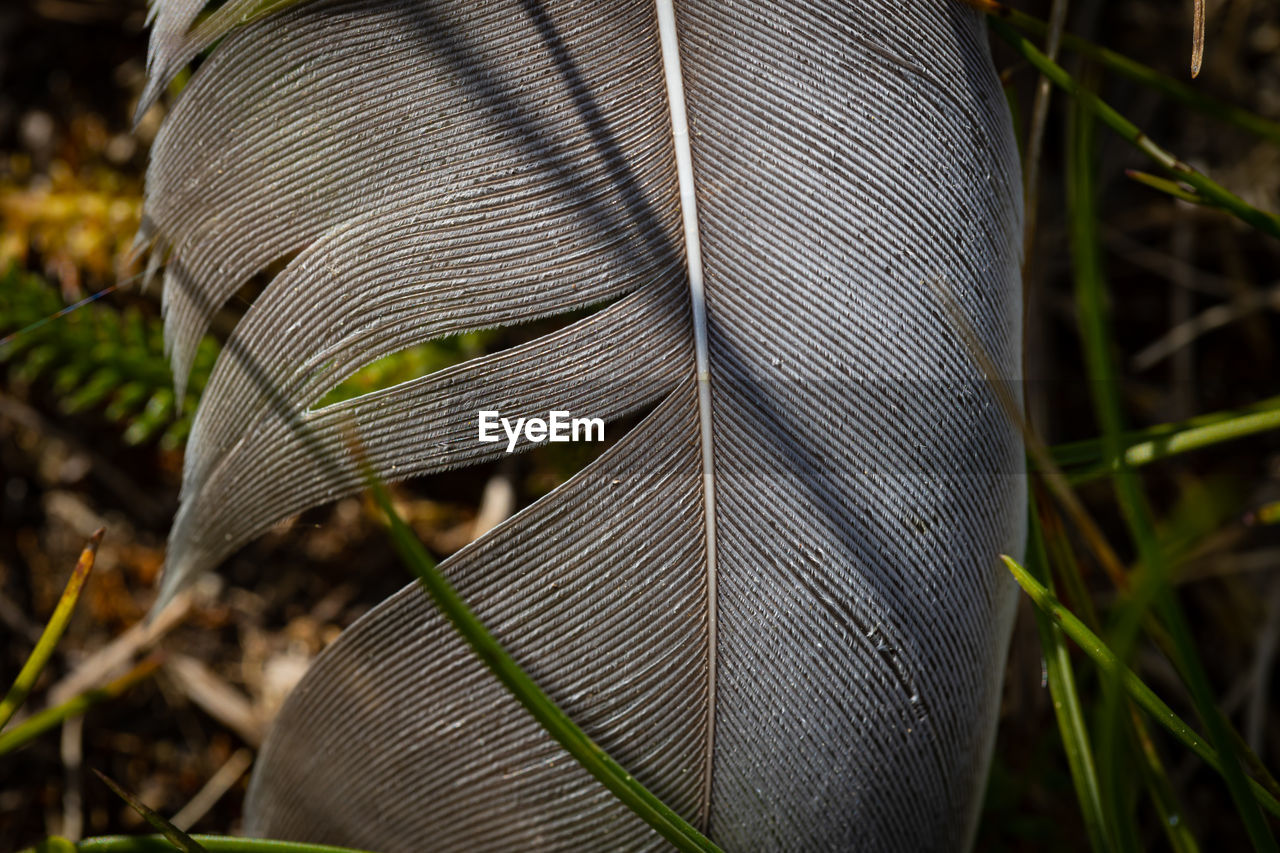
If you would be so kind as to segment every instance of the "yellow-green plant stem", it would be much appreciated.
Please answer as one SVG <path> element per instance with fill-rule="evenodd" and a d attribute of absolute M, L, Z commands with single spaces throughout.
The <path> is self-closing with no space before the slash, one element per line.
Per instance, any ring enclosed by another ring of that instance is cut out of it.
<path fill-rule="evenodd" d="M 437 606 L 486 666 L 556 740 L 598 780 L 673 845 L 682 851 L 719 851 L 718 847 L 648 790 L 584 733 L 519 666 L 469 608 L 459 594 L 438 569 L 415 535 L 395 510 L 385 489 L 376 481 L 370 487 L 375 501 L 385 516 L 392 542 L 401 559 L 417 578 Z"/>
<path fill-rule="evenodd" d="M 0 756 L 7 754 L 69 718 L 80 715 L 99 702 L 118 696 L 153 673 L 160 663 L 159 656 L 145 660 L 127 674 L 98 689 L 89 690 L 55 707 L 36 713 L 13 728 L 0 734 Z"/>
<path fill-rule="evenodd" d="M 1131 122 L 1048 58 L 1028 39 L 995 15 L 990 20 L 992 29 L 1018 53 L 1057 86 L 1078 100 L 1083 107 L 1166 170 L 1173 178 L 1189 185 L 1207 202 L 1232 214 L 1243 221 L 1274 237 L 1280 237 L 1280 216 L 1255 208 L 1159 146 Z"/>
<path fill-rule="evenodd" d="M 1123 664 L 1097 635 L 1090 630 L 1024 568 L 1010 557 L 1004 555 L 1002 559 L 1020 586 L 1032 600 L 1036 607 L 1047 614 L 1095 663 L 1103 672 L 1115 676 L 1128 695 L 1157 722 L 1220 774 L 1224 774 L 1223 764 L 1217 751 L 1204 740 L 1130 670 Z M 1269 812 L 1280 818 L 1280 802 L 1254 780 L 1248 780 L 1248 786 L 1253 798 Z"/>
<path fill-rule="evenodd" d="M 80 594 L 93 566 L 97 550 L 104 533 L 104 529 L 98 529 L 92 536 L 81 554 L 57 605 L 36 645 L 0 705 L 0 730 L 6 725 L 27 698 L 61 638 L 79 599 Z"/>
<path fill-rule="evenodd" d="M 1138 170 L 1129 169 L 1124 172 L 1127 178 L 1176 199 L 1198 205 L 1204 205 L 1205 201 L 1196 194 L 1184 188 L 1175 181 L 1160 177 Z"/>
<path fill-rule="evenodd" d="M 1280 428 L 1280 407 L 1267 411 L 1259 412 L 1209 425 L 1189 428 L 1166 437 L 1139 442 L 1123 449 L 1123 463 L 1129 467 L 1141 466 L 1157 460 L 1268 431 Z"/>
<path fill-rule="evenodd" d="M 1139 467 L 1174 456 L 1280 428 L 1280 397 L 1274 397 L 1245 408 L 1201 415 L 1186 421 L 1155 426 L 1142 430 L 1123 433 L 1120 438 L 1123 464 L 1131 468 Z M 1088 466 L 1071 473 L 1071 481 L 1077 483 L 1111 474 L 1115 466 L 1104 453 L 1103 438 L 1054 446 L 1051 453 L 1058 464 L 1066 466 Z"/>

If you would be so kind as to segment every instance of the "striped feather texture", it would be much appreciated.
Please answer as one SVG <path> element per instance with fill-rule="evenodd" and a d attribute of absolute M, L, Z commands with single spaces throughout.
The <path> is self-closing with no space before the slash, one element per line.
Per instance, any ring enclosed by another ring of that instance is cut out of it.
<path fill-rule="evenodd" d="M 153 150 L 143 236 L 163 258 L 166 323 L 179 383 L 212 313 L 253 273 L 290 257 L 228 340 L 193 425 L 162 597 L 287 515 L 361 488 L 365 463 L 390 480 L 490 459 L 505 447 L 475 441 L 477 410 L 543 417 L 552 407 L 610 419 L 657 406 L 637 427 L 573 480 L 445 562 L 443 569 L 502 642 L 577 722 L 649 787 L 729 850 L 937 850 L 971 838 L 991 746 L 1014 598 L 995 556 L 1022 550 L 1024 501 L 1020 444 L 939 300 L 948 291 L 1006 381 L 1018 378 L 1021 191 L 1009 121 L 976 14 L 951 0 L 804 2 L 680 2 L 674 11 L 682 75 L 664 80 L 658 18 L 650 0 L 309 1 L 238 26 L 238 0 L 195 25 L 187 0 L 159 4 L 150 63 L 156 93 L 173 70 L 223 35 L 168 117 Z M 379 849 L 645 849 L 661 841 L 568 757 L 491 678 L 413 586 L 365 616 L 322 655 L 284 708 L 258 762 L 248 800 L 250 832 Z M 420 340 L 599 307 L 555 334 L 356 400 L 318 408 L 323 394 L 362 365 Z M 686 101 L 699 254 L 684 227 L 671 112 Z"/>

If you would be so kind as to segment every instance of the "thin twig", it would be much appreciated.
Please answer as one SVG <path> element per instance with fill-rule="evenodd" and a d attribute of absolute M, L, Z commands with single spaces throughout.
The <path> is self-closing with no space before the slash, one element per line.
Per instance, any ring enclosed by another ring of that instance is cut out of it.
<path fill-rule="evenodd" d="M 242 748 L 234 752 L 222 766 L 197 793 L 170 821 L 174 826 L 183 831 L 187 831 L 209 812 L 212 808 L 244 774 L 252 764 L 252 754 L 248 749 Z"/>
<path fill-rule="evenodd" d="M 1260 311 L 1268 309 L 1280 311 L 1280 284 L 1267 289 L 1250 291 L 1231 303 L 1215 306 L 1173 327 L 1134 356 L 1131 363 L 1135 371 L 1147 370 L 1177 352 L 1205 334 L 1231 324 Z"/>
<path fill-rule="evenodd" d="M 513 465 L 508 456 L 499 465 L 497 470 L 485 485 L 478 510 L 472 526 L 471 538 L 476 540 L 513 514 L 516 504 L 516 492 L 513 475 Z"/>
<path fill-rule="evenodd" d="M 190 592 L 183 592 L 149 622 L 135 624 L 123 634 L 85 659 L 69 674 L 49 690 L 50 703 L 58 704 L 103 683 L 122 670 L 141 652 L 149 648 L 184 618 L 191 608 L 192 599 Z"/>
<path fill-rule="evenodd" d="M 1150 247 L 1119 229 L 1102 225 L 1103 242 L 1111 249 L 1122 251 L 1126 262 L 1163 276 L 1172 277 L 1181 277 L 1185 275 L 1187 286 L 1195 291 L 1220 298 L 1227 298 L 1238 289 L 1236 282 L 1229 277 L 1198 268 L 1165 252 Z"/>
<path fill-rule="evenodd" d="M 247 744 L 256 747 L 261 745 L 265 731 L 265 724 L 247 697 L 199 661 L 186 655 L 170 654 L 165 665 L 165 671 L 194 703 L 221 723 L 236 732 Z"/>
<path fill-rule="evenodd" d="M 1277 653 L 1280 648 L 1280 580 L 1272 579 L 1266 610 L 1266 620 L 1258 639 L 1252 667 L 1251 685 L 1245 719 L 1245 738 L 1254 752 L 1261 752 L 1263 745 L 1263 728 L 1271 707 L 1270 696 L 1271 675 L 1274 669 Z"/>
<path fill-rule="evenodd" d="M 1042 73 L 1038 77 L 1030 124 L 1023 167 L 1025 190 L 1024 263 L 1031 257 L 1037 218 L 1039 191 L 1039 171 L 1043 142 L 1043 137 L 1051 99 L 1052 87 L 1051 81 Z M 1058 54 L 1068 6 L 1067 0 L 1053 0 L 1050 16 L 1045 51 L 1048 56 L 1056 61 Z"/>
<path fill-rule="evenodd" d="M 84 716 L 68 718 L 62 725 L 60 749 L 66 782 L 66 786 L 63 794 L 63 810 L 62 823 L 59 834 L 71 841 L 79 841 L 83 833 L 83 784 L 82 769 Z"/>
<path fill-rule="evenodd" d="M 1187 213 L 1187 206 L 1174 204 L 1175 220 L 1171 235 L 1171 251 L 1183 261 L 1178 274 L 1169 279 L 1171 328 L 1176 328 L 1188 322 L 1193 313 L 1193 295 L 1189 284 L 1193 277 L 1190 260 L 1194 255 L 1196 231 Z M 1173 409 L 1166 414 L 1174 418 L 1187 418 L 1197 409 L 1195 381 L 1195 350 L 1189 346 L 1176 353 L 1172 363 L 1171 390 L 1170 399 Z"/>

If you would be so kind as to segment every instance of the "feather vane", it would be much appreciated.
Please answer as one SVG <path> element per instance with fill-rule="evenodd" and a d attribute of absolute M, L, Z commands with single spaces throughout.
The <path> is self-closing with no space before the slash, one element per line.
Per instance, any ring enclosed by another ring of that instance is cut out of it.
<path fill-rule="evenodd" d="M 442 568 L 511 652 L 592 737 L 651 789 L 727 849 L 916 849 L 952 846 L 971 835 L 992 740 L 1013 597 L 995 556 L 1022 550 L 1024 500 L 1020 443 L 940 305 L 932 282 L 943 281 L 1006 380 L 1018 377 L 1020 197 L 1016 151 L 977 15 L 945 0 L 767 3 L 685 1 L 668 10 L 678 40 L 679 74 L 652 2 L 313 0 L 262 18 L 228 4 L 194 27 L 187 0 L 159 5 L 151 65 L 159 80 L 223 34 L 168 118 L 152 154 L 145 233 L 163 256 L 166 321 L 179 383 L 211 315 L 255 272 L 288 258 L 229 339 L 194 422 L 163 589 L 166 596 L 283 517 L 361 488 L 365 461 L 388 481 L 493 458 L 506 448 L 474 441 L 480 408 L 529 417 L 557 408 L 610 419 L 657 405 L 642 423 L 564 486 L 449 559 Z M 413 586 L 353 625 L 318 661 L 283 710 L 256 769 L 247 807 L 251 832 L 389 850 L 458 849 L 653 847 L 661 840 L 568 758 L 494 682 Z M 318 408 L 324 393 L 364 364 L 422 340 L 590 309 L 596 312 L 536 341 L 354 400 Z M 670 106 L 684 103 L 692 159 L 681 181 Z"/>

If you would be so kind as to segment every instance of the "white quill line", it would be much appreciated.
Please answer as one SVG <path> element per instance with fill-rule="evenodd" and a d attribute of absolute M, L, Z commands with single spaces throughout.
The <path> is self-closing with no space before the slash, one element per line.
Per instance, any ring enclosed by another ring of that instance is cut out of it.
<path fill-rule="evenodd" d="M 706 763 L 698 824 L 705 831 L 709 826 L 716 711 L 717 601 L 716 518 L 713 455 L 711 394 L 705 296 L 691 149 L 680 62 L 673 0 L 656 0 L 656 7 L 662 56 L 677 168 L 694 336 L 704 491 L 704 522 L 707 581 L 708 668 L 707 738 Z"/>

